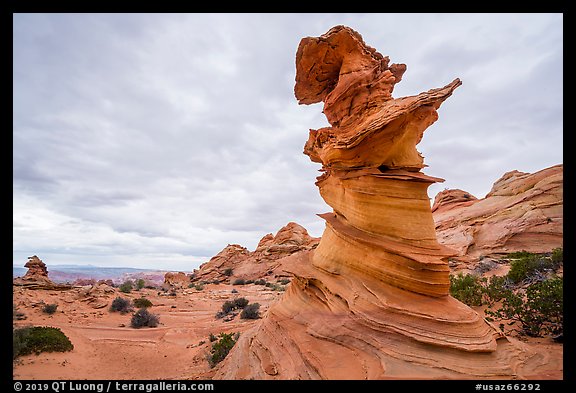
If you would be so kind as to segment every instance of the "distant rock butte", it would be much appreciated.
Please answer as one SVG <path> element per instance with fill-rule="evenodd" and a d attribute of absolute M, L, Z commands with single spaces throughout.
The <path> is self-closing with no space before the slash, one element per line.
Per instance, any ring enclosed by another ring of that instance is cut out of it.
<path fill-rule="evenodd" d="M 302 251 L 308 251 L 317 246 L 319 239 L 310 236 L 305 228 L 295 222 L 290 222 L 279 230 L 274 236 L 271 232 L 262 238 L 253 252 L 242 246 L 235 244 L 228 245 L 209 261 L 201 265 L 193 274 L 193 281 L 197 282 L 204 281 L 218 281 L 239 279 L 254 280 L 268 276 L 286 276 L 284 269 L 287 265 L 284 262 L 286 257 Z"/>
<path fill-rule="evenodd" d="M 322 163 L 323 174 L 316 183 L 324 200 L 333 208 L 333 212 L 320 215 L 326 222 L 325 231 L 316 249 L 293 254 L 284 259 L 294 277 L 284 295 L 271 306 L 258 325 L 243 333 L 225 360 L 213 369 L 208 377 L 220 379 L 438 379 L 522 378 L 534 358 L 521 343 L 507 338 L 472 309 L 450 296 L 448 258 L 456 253 L 437 242 L 427 191 L 428 185 L 441 180 L 421 173 L 423 159 L 416 149 L 425 129 L 438 119 L 437 110 L 461 83 L 458 79 L 443 87 L 413 96 L 395 99 L 391 96 L 394 85 L 399 82 L 406 68 L 404 64 L 389 64 L 389 59 L 364 43 L 360 34 L 345 26 L 336 26 L 320 37 L 302 38 L 296 54 L 296 76 L 295 95 L 301 105 L 324 101 L 324 112 L 331 126 L 311 131 L 303 152 L 315 162 Z"/>
<path fill-rule="evenodd" d="M 485 198 L 479 199 L 461 190 L 444 190 L 436 195 L 432 209 L 438 242 L 457 250 L 456 260 L 471 261 L 486 256 L 525 250 L 531 252 L 548 252 L 555 248 L 563 246 L 563 165 L 557 165 L 532 173 L 526 173 L 515 171 L 508 172 L 495 182 L 491 190 Z"/>

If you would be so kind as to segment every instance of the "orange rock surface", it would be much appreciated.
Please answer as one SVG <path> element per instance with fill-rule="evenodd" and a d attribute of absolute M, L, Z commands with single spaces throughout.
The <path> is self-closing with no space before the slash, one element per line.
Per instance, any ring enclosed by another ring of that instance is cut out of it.
<path fill-rule="evenodd" d="M 247 248 L 234 244 L 226 247 L 209 261 L 203 264 L 194 272 L 193 281 L 216 281 L 240 279 L 254 280 L 268 276 L 286 276 L 284 269 L 284 258 L 298 252 L 311 250 L 317 246 L 319 239 L 310 236 L 305 228 L 291 221 L 274 235 L 270 233 L 264 236 L 259 242 L 255 250 L 251 253 Z M 227 270 L 231 271 L 230 275 L 226 274 Z"/>
<path fill-rule="evenodd" d="M 425 129 L 438 119 L 437 110 L 461 83 L 458 79 L 443 87 L 413 96 L 395 99 L 391 96 L 394 85 L 399 82 L 406 68 L 403 64 L 389 64 L 389 59 L 364 43 L 361 35 L 346 26 L 336 26 L 320 37 L 302 39 L 297 51 L 295 96 L 302 105 L 324 101 L 324 112 L 331 126 L 311 131 L 303 152 L 313 161 L 321 163 L 323 174 L 316 183 L 324 200 L 333 208 L 332 212 L 320 215 L 326 222 L 326 228 L 317 249 L 292 255 L 287 268 L 294 277 L 285 295 L 272 306 L 259 324 L 243 334 L 224 362 L 214 369 L 212 377 L 224 379 L 402 379 L 522 378 L 532 374 L 541 363 L 524 345 L 505 337 L 473 310 L 450 296 L 448 258 L 456 252 L 437 242 L 427 191 L 428 185 L 441 180 L 421 173 L 423 159 L 416 149 Z"/>
<path fill-rule="evenodd" d="M 437 194 L 432 208 L 438 240 L 442 244 L 446 245 L 457 251 L 458 257 L 463 260 L 475 260 L 483 256 L 507 253 L 524 250 L 537 253 L 548 252 L 555 248 L 563 246 L 563 165 L 556 165 L 534 173 L 525 173 L 517 171 L 508 172 L 495 182 L 491 190 L 485 198 L 479 199 L 461 190 L 445 190 Z"/>
<path fill-rule="evenodd" d="M 190 276 L 183 272 L 167 272 L 164 276 L 164 284 L 168 287 L 186 288 L 190 285 L 191 280 Z"/>

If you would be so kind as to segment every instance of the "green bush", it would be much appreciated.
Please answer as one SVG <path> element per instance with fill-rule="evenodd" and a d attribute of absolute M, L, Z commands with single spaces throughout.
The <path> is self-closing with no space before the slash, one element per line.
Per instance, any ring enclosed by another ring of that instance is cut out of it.
<path fill-rule="evenodd" d="M 130 300 L 120 297 L 116 297 L 112 302 L 110 309 L 111 312 L 120 312 L 121 314 L 125 314 L 132 311 L 132 306 L 131 308 Z"/>
<path fill-rule="evenodd" d="M 259 279 L 253 282 L 255 283 L 253 284 L 258 285 L 266 285 L 267 283 L 267 281 L 263 279 Z"/>
<path fill-rule="evenodd" d="M 246 283 L 246 281 L 244 279 L 240 278 L 236 279 L 232 282 L 232 285 L 245 285 Z"/>
<path fill-rule="evenodd" d="M 527 252 L 517 253 L 513 253 L 521 255 L 510 262 L 510 269 L 507 276 L 515 283 L 521 282 L 528 278 L 530 278 L 538 272 L 544 272 L 547 270 L 556 270 L 562 262 L 563 257 L 562 249 L 555 249 L 552 253 L 550 257 L 545 255 L 527 253 Z"/>
<path fill-rule="evenodd" d="M 223 272 L 223 274 L 227 276 L 231 276 L 233 273 L 233 269 L 231 268 L 226 268 Z"/>
<path fill-rule="evenodd" d="M 511 281 L 508 277 L 504 276 L 491 276 L 488 280 L 484 282 L 484 301 L 490 306 L 508 296 L 511 291 Z"/>
<path fill-rule="evenodd" d="M 483 280 L 476 276 L 469 274 L 464 275 L 460 272 L 457 276 L 450 275 L 450 293 L 453 297 L 470 306 L 478 306 L 482 305 L 483 285 L 482 287 Z"/>
<path fill-rule="evenodd" d="M 137 311 L 133 314 L 131 321 L 131 327 L 135 328 L 148 327 L 157 327 L 159 322 L 159 318 L 156 314 L 151 314 L 146 308 L 142 308 Z"/>
<path fill-rule="evenodd" d="M 290 279 L 285 278 L 283 279 L 278 280 L 278 282 L 282 285 L 286 285 L 290 283 Z"/>
<path fill-rule="evenodd" d="M 119 286 L 119 290 L 124 293 L 130 293 L 134 288 L 134 284 L 131 280 L 127 280 Z"/>
<path fill-rule="evenodd" d="M 526 301 L 520 294 L 509 291 L 503 299 L 502 307 L 496 311 L 486 310 L 486 314 L 492 318 L 498 320 L 510 320 L 509 325 L 520 323 L 521 332 L 530 336 L 539 337 L 545 334 L 563 334 L 563 277 L 554 277 L 538 283 L 530 285 L 526 290 Z"/>
<path fill-rule="evenodd" d="M 136 281 L 136 289 L 139 290 L 143 289 L 144 288 L 146 284 L 144 279 L 141 278 Z"/>
<path fill-rule="evenodd" d="M 250 301 L 243 297 L 239 298 L 237 298 L 233 300 L 234 307 L 238 309 L 243 309 L 249 302 Z"/>
<path fill-rule="evenodd" d="M 235 303 L 232 301 L 225 301 L 223 305 L 221 307 L 222 311 L 226 314 L 230 312 L 236 308 Z"/>
<path fill-rule="evenodd" d="M 260 315 L 259 311 L 260 305 L 259 303 L 253 303 L 244 307 L 242 313 L 241 311 L 240 318 L 243 319 L 257 319 L 261 316 Z"/>
<path fill-rule="evenodd" d="M 529 257 L 533 255 L 533 253 L 531 253 L 525 250 L 521 250 L 523 251 L 519 251 L 506 254 L 506 258 L 510 259 L 514 259 L 523 258 Z"/>
<path fill-rule="evenodd" d="M 26 327 L 13 330 L 13 360 L 19 356 L 33 353 L 38 354 L 42 352 L 64 352 L 73 350 L 74 347 L 67 336 L 58 328 L 52 327 Z"/>
<path fill-rule="evenodd" d="M 553 250 L 551 256 L 552 263 L 555 268 L 560 266 L 563 262 L 563 248 L 557 248 Z"/>
<path fill-rule="evenodd" d="M 142 297 L 143 298 L 135 299 L 134 298 L 133 303 L 136 308 L 147 308 L 153 306 L 152 302 L 151 301 L 147 299 Z"/>
<path fill-rule="evenodd" d="M 240 333 L 220 333 L 218 341 L 213 342 L 210 353 L 208 357 L 208 362 L 212 368 L 226 357 L 237 341 Z"/>
<path fill-rule="evenodd" d="M 57 311 L 58 305 L 56 304 L 46 304 L 42 309 L 43 312 L 47 314 L 53 314 Z"/>

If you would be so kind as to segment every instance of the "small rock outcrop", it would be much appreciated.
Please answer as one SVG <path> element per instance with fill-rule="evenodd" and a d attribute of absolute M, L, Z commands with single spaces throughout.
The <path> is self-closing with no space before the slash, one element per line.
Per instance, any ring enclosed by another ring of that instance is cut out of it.
<path fill-rule="evenodd" d="M 94 309 L 100 309 L 108 306 L 111 302 L 112 298 L 116 296 L 116 290 L 111 286 L 105 283 L 95 283 L 97 284 L 88 285 L 78 288 L 77 299 L 82 302 L 84 302 Z"/>
<path fill-rule="evenodd" d="M 563 165 L 557 165 L 532 173 L 515 171 L 508 172 L 495 182 L 490 192 L 480 200 L 461 190 L 444 190 L 436 195 L 432 209 L 436 231 L 439 243 L 448 246 L 457 251 L 455 258 L 467 262 L 475 261 L 482 257 L 499 255 L 522 250 L 538 253 L 548 252 L 555 248 L 563 246 Z"/>
<path fill-rule="evenodd" d="M 164 286 L 172 288 L 187 288 L 191 282 L 191 276 L 183 272 L 167 272 L 164 276 Z"/>

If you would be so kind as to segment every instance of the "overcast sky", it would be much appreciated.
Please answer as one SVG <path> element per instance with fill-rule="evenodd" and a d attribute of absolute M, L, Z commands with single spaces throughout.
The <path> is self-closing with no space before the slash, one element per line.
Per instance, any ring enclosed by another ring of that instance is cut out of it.
<path fill-rule="evenodd" d="M 295 54 L 301 37 L 318 36 L 340 23 L 357 30 L 368 44 L 397 63 L 405 63 L 408 69 L 392 94 L 397 98 L 443 86 L 459 76 L 463 83 L 439 110 L 439 120 L 427 130 L 418 148 L 428 166 L 423 172 L 447 180 L 429 187 L 430 199 L 444 188 L 461 188 L 482 199 L 496 180 L 509 170 L 532 172 L 563 162 L 563 14 L 14 14 L 13 21 L 13 264 L 21 266 L 35 253 L 49 265 L 72 263 L 191 271 L 233 242 L 253 250 L 264 234 L 273 233 L 292 220 L 306 227 L 312 236 L 321 236 L 325 223 L 315 215 L 332 210 L 322 200 L 314 183 L 320 166 L 302 153 L 309 129 L 327 126 L 321 104 L 298 106 L 294 96 Z"/>

